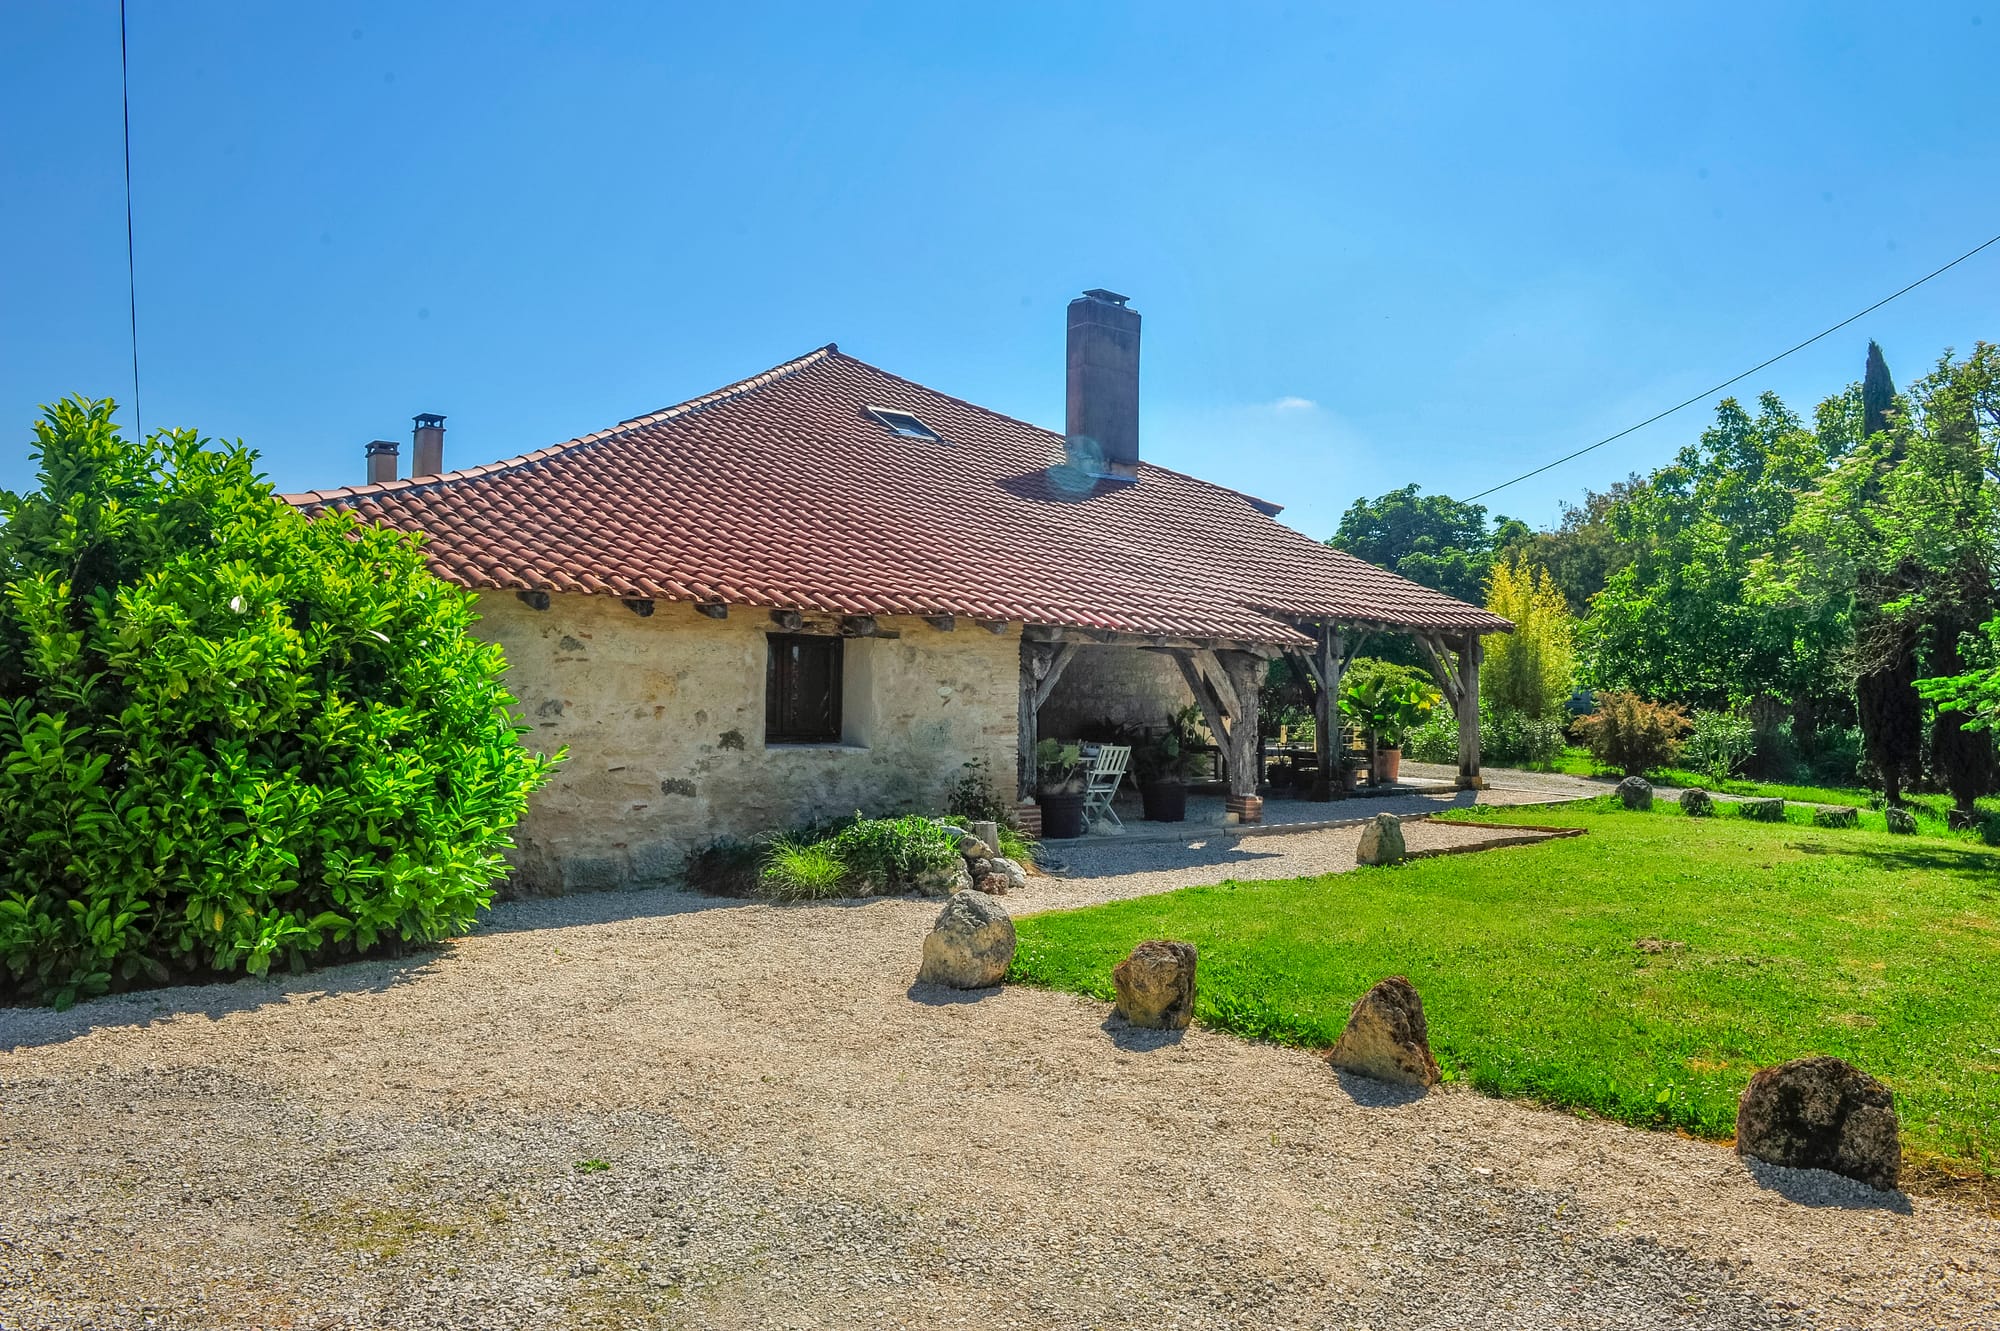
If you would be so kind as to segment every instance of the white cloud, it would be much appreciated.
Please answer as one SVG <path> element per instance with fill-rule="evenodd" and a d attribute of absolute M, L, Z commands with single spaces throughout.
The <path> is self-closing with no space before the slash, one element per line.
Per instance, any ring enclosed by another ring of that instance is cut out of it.
<path fill-rule="evenodd" d="M 1298 396 L 1286 395 L 1271 403 L 1269 409 L 1278 412 L 1293 412 L 1316 411 L 1319 405 L 1311 399 Z"/>

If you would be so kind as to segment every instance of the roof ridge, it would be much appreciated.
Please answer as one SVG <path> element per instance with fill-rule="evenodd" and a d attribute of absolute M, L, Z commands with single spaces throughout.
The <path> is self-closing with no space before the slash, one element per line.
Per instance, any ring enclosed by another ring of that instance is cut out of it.
<path fill-rule="evenodd" d="M 602 442 L 640 428 L 691 415 L 724 402 L 752 393 L 833 355 L 840 355 L 837 343 L 828 343 L 803 355 L 710 392 L 651 413 L 621 421 L 617 425 L 510 458 L 426 477 L 413 477 L 349 487 L 289 493 L 278 497 L 292 505 L 309 505 L 441 486 L 450 482 L 509 471 Z"/>

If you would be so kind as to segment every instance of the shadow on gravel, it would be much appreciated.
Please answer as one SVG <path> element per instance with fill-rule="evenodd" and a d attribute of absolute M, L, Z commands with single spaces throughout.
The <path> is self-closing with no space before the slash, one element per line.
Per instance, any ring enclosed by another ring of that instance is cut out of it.
<path fill-rule="evenodd" d="M 605 924 L 652 917 L 668 917 L 711 910 L 773 905 L 761 899 L 723 896 L 666 888 L 651 888 L 584 892 L 552 897 L 520 898 L 498 902 L 481 914 L 474 933 L 504 933 Z M 811 903 L 819 905 L 844 903 Z"/>
<path fill-rule="evenodd" d="M 1428 1093 L 1425 1088 L 1398 1085 L 1336 1069 L 1334 1075 L 1341 1089 L 1355 1105 L 1365 1108 L 1391 1108 L 1409 1105 L 1424 1100 Z"/>
<path fill-rule="evenodd" d="M 937 1007 L 973 1004 L 1001 994 L 1003 986 L 996 985 L 974 990 L 964 990 L 934 983 L 916 982 L 906 990 L 909 1000 L 923 1005 Z"/>
<path fill-rule="evenodd" d="M 1135 1027 L 1114 1012 L 1100 1024 L 1115 1047 L 1128 1052 L 1151 1052 L 1180 1044 L 1185 1034 L 1184 1030 L 1169 1030 Z"/>
<path fill-rule="evenodd" d="M 316 1002 L 348 995 L 383 992 L 424 976 L 441 956 L 438 948 L 414 949 L 401 956 L 376 958 L 331 966 L 302 975 L 244 979 L 200 985 L 180 985 L 113 995 L 83 1002 L 62 1013 L 48 1008 L 0 1008 L 0 1052 L 60 1044 L 97 1030 L 148 1027 L 158 1022 L 200 1017 L 216 1021 L 233 1014 L 287 1002 Z"/>
<path fill-rule="evenodd" d="M 1249 864 L 1279 856 L 1280 850 L 1256 850 L 1257 837 L 1239 838 L 1233 833 L 1219 829 L 1191 836 L 1192 845 L 1176 841 L 1139 841 L 1122 843 L 1112 838 L 1086 845 L 1077 840 L 1057 843 L 1063 866 L 1061 876 L 1074 881 L 1221 864 Z"/>
<path fill-rule="evenodd" d="M 1884 1211 L 1906 1216 L 1912 1213 L 1911 1203 L 1903 1192 L 1882 1192 L 1854 1180 L 1824 1170 L 1787 1168 L 1748 1158 L 1742 1162 L 1757 1185 L 1800 1205 L 1825 1208 Z"/>

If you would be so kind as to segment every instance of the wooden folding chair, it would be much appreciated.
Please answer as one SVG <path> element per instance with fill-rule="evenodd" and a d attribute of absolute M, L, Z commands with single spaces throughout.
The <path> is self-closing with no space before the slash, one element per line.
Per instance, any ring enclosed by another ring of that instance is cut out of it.
<path fill-rule="evenodd" d="M 1085 794 L 1084 816 L 1086 825 L 1103 818 L 1122 831 L 1124 825 L 1111 804 L 1129 767 L 1131 746 L 1106 745 L 1098 747 L 1089 769 Z"/>

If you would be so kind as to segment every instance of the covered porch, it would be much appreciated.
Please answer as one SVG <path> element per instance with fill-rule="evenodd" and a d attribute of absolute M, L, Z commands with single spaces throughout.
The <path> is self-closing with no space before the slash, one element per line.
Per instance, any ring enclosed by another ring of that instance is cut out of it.
<path fill-rule="evenodd" d="M 1344 617 L 1280 619 L 1286 640 L 1273 642 L 1153 637 L 1034 624 L 1025 626 L 1021 643 L 1018 786 L 1024 803 L 1038 795 L 1035 752 L 1038 741 L 1159 733 L 1175 711 L 1193 704 L 1214 741 L 1214 784 L 1222 797 L 1225 822 L 1253 825 L 1266 821 L 1266 759 L 1262 721 L 1265 680 L 1273 660 L 1287 659 L 1305 683 L 1314 720 L 1311 750 L 1287 765 L 1307 774 L 1296 790 L 1303 803 L 1323 805 L 1344 796 L 1337 773 L 1350 738 L 1337 704 L 1343 677 L 1363 641 L 1389 633 L 1414 640 L 1459 728 L 1459 762 L 1449 786 L 1469 791 L 1482 789 L 1478 705 L 1481 638 L 1475 630 Z"/>

